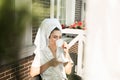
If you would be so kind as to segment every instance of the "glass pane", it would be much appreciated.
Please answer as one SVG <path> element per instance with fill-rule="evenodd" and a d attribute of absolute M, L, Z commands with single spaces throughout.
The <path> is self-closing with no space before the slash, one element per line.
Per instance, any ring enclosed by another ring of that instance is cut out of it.
<path fill-rule="evenodd" d="M 53 0 L 55 1 L 54 4 L 54 16 L 56 19 L 57 15 L 57 0 Z"/>
<path fill-rule="evenodd" d="M 61 24 L 65 24 L 66 14 L 66 0 L 60 0 L 60 16 L 59 17 Z"/>
<path fill-rule="evenodd" d="M 61 0 L 61 7 L 65 7 L 66 1 L 67 0 Z"/>

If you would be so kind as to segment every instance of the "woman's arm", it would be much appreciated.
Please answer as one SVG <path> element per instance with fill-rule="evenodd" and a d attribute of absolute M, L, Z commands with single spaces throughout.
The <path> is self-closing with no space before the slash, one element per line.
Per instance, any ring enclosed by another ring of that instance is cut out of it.
<path fill-rule="evenodd" d="M 40 74 L 40 65 L 41 67 L 40 58 L 40 54 L 35 54 L 34 59 L 33 61 L 30 69 L 30 73 L 31 77 L 33 77 L 39 74 Z"/>
<path fill-rule="evenodd" d="M 49 63 L 50 65 L 50 62 L 48 62 L 43 65 L 39 67 L 33 67 L 32 65 L 30 72 L 31 77 L 33 77 L 44 72 L 44 71 L 50 67 Z"/>
<path fill-rule="evenodd" d="M 40 67 L 35 67 L 31 66 L 30 73 L 31 77 L 33 77 L 39 74 L 40 74 Z"/>
<path fill-rule="evenodd" d="M 66 74 L 70 74 L 72 70 L 73 64 L 74 64 L 69 54 L 68 49 L 68 45 L 65 41 L 63 46 L 65 58 L 67 58 L 69 61 L 65 63 L 64 62 L 65 70 Z"/>
<path fill-rule="evenodd" d="M 65 70 L 66 74 L 70 74 L 72 70 L 73 64 L 73 62 L 70 62 L 70 61 L 66 63 L 65 66 Z"/>
<path fill-rule="evenodd" d="M 60 62 L 56 60 L 58 59 L 55 58 L 51 59 L 51 60 L 40 67 L 40 73 L 42 73 L 51 66 L 54 67 L 61 63 L 62 62 Z"/>
<path fill-rule="evenodd" d="M 69 61 L 65 63 L 64 62 L 65 70 L 66 74 L 70 74 L 72 70 L 72 68 L 74 64 L 69 54 L 70 53 L 66 53 L 66 57 Z"/>
<path fill-rule="evenodd" d="M 50 61 L 39 67 L 35 67 L 31 66 L 30 74 L 32 78 L 33 77 L 44 72 L 46 70 L 51 66 L 54 67 L 61 63 L 62 62 L 58 62 L 56 58 L 51 59 Z"/>

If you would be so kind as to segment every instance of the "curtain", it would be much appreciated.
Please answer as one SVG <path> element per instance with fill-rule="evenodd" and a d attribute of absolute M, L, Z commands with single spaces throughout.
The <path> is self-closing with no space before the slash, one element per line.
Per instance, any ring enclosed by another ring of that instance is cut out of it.
<path fill-rule="evenodd" d="M 84 67 L 83 80 L 120 80 L 120 34 L 120 0 L 87 0 L 86 5 L 87 3 L 86 10 L 86 20 L 87 34 L 86 47 L 84 61 Z"/>

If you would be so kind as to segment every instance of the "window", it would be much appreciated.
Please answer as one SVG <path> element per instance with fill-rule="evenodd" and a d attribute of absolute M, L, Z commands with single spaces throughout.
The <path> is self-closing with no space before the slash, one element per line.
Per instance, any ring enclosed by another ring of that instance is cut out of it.
<path fill-rule="evenodd" d="M 51 0 L 51 4 L 52 6 L 51 6 L 52 8 L 51 9 L 52 12 L 51 12 L 51 17 L 53 17 L 59 19 L 61 24 L 65 24 L 65 21 L 66 21 L 66 0 Z M 53 4 L 53 5 L 52 4 Z M 53 7 L 54 7 L 54 8 Z"/>
<path fill-rule="evenodd" d="M 66 18 L 66 0 L 60 0 L 60 12 L 59 19 L 61 23 L 61 24 L 65 24 Z"/>
<path fill-rule="evenodd" d="M 73 23 L 75 19 L 75 2 L 77 1 L 73 0 L 51 0 L 50 3 L 51 1 L 50 5 L 51 7 L 50 12 L 50 16 L 51 18 L 55 18 L 59 19 L 61 24 L 69 25 Z"/>

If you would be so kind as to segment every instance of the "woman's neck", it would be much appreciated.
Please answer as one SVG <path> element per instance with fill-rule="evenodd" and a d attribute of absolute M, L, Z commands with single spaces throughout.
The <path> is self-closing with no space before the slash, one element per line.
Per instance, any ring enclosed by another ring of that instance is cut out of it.
<path fill-rule="evenodd" d="M 52 45 L 47 46 L 49 47 L 54 57 L 56 56 L 56 50 L 57 50 L 56 46 L 52 46 L 54 45 L 50 46 Z"/>

